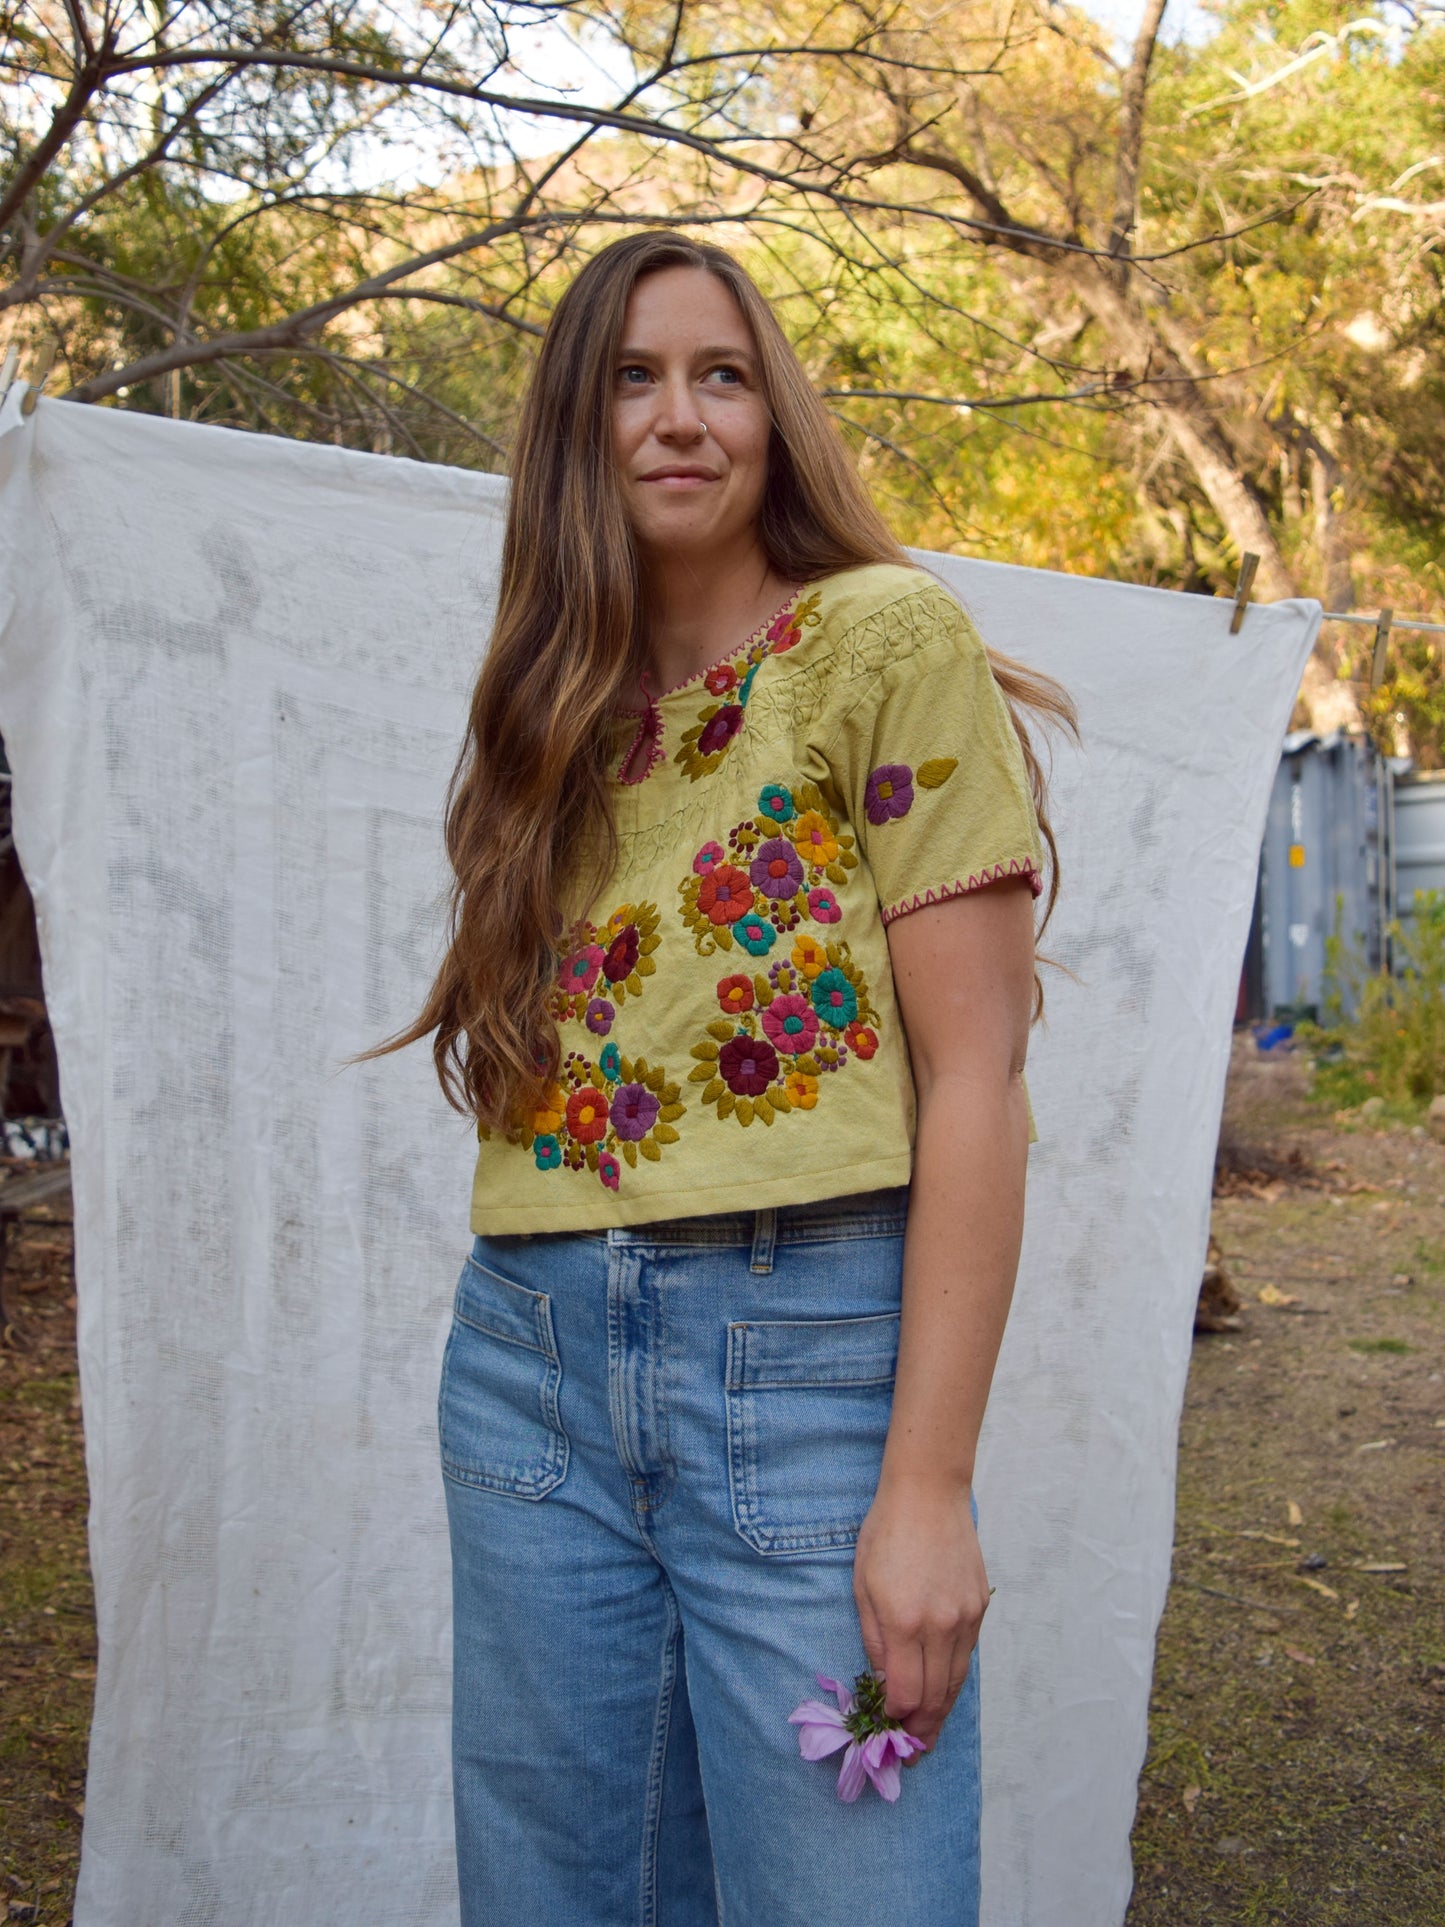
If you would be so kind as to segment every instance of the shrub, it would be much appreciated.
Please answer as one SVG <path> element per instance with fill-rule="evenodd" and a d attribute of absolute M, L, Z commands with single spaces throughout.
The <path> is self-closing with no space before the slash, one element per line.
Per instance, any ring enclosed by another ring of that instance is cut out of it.
<path fill-rule="evenodd" d="M 1326 970 L 1321 1025 L 1307 1028 L 1316 1053 L 1316 1093 L 1336 1106 L 1355 1105 L 1375 1094 L 1388 1104 L 1412 1110 L 1427 1105 L 1435 1094 L 1445 1091 L 1445 893 L 1421 890 L 1414 895 L 1414 916 L 1408 924 L 1393 920 L 1387 931 L 1394 967 L 1392 974 L 1366 972 L 1357 950 L 1340 933 L 1341 902 L 1337 901 L 1336 929 L 1326 943 Z"/>

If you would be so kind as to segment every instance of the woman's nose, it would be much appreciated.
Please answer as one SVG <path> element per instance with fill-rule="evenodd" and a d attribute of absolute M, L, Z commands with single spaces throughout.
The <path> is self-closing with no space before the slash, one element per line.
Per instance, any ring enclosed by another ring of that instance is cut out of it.
<path fill-rule="evenodd" d="M 659 384 L 657 412 L 654 427 L 657 438 L 666 442 L 686 444 L 698 439 L 700 418 L 695 398 L 687 381 L 679 377 L 666 379 Z"/>

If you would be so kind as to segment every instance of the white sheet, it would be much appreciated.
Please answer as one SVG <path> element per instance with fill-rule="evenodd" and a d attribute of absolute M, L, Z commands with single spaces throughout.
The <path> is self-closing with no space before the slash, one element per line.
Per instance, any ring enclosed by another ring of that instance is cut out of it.
<path fill-rule="evenodd" d="M 440 1927 L 456 1919 L 447 1769 L 448 1559 L 434 1436 L 435 1376 L 466 1232 L 470 1135 L 440 1103 L 424 1051 L 341 1072 L 339 1059 L 413 1013 L 437 950 L 440 802 L 488 619 L 504 495 L 496 478 L 48 401 L 24 422 L 14 394 L 0 415 L 0 722 L 15 772 L 16 840 L 37 903 L 74 1160 L 81 1355 L 101 1649 L 76 1927 Z M 970 606 L 989 640 L 1065 680 L 1081 706 L 1087 750 L 1056 755 L 1054 799 L 1066 888 L 1050 937 L 1049 1017 L 1029 1060 L 1037 1120 L 1024 1263 L 986 1431 L 979 1486 L 995 1598 L 985 1632 L 988 1927 L 1118 1927 L 1129 1892 L 1128 1835 L 1145 1738 L 1153 1637 L 1169 1574 L 1175 1448 L 1235 991 L 1269 783 L 1319 608 L 1303 601 L 1253 609 L 1235 638 L 1224 602 L 935 556 L 925 560 Z"/>

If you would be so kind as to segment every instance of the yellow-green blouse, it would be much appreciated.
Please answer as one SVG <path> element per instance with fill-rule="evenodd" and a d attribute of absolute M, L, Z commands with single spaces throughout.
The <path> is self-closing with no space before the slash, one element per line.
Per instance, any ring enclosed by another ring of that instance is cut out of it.
<path fill-rule="evenodd" d="M 494 1132 L 480 1141 L 470 1224 L 483 1235 L 574 1230 L 805 1202 L 909 1181 L 915 1096 L 889 965 L 886 924 L 911 910 L 1020 874 L 1041 889 L 1041 844 L 1020 747 L 976 630 L 959 606 L 928 574 L 898 565 L 853 569 L 805 588 L 730 658 L 664 694 L 614 744 L 618 869 L 563 942 L 553 1003 L 564 1052 L 557 1082 L 510 1137 Z"/>

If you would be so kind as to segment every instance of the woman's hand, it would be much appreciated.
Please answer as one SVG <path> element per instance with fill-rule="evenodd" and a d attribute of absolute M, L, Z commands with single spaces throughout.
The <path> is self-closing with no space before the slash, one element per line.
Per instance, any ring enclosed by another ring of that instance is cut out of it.
<path fill-rule="evenodd" d="M 987 1577 L 971 1514 L 969 1489 L 955 1482 L 933 1487 L 912 1479 L 890 1483 L 886 1474 L 859 1534 L 854 1562 L 854 1591 L 865 1651 L 872 1669 L 886 1679 L 888 1716 L 901 1720 L 907 1731 L 931 1749 L 965 1681 L 989 1595 Z"/>

